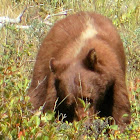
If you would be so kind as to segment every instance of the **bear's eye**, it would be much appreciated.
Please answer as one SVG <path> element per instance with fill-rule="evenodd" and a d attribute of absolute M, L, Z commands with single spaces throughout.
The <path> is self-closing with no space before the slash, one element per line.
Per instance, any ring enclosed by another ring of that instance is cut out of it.
<path fill-rule="evenodd" d="M 93 103 L 93 100 L 90 98 L 84 97 L 83 99 L 85 103 Z"/>
<path fill-rule="evenodd" d="M 93 100 L 89 98 L 78 98 L 79 104 L 78 102 L 78 106 L 82 107 L 83 108 L 86 110 L 93 106 Z"/>
<path fill-rule="evenodd" d="M 84 104 L 82 103 L 86 104 L 90 103 L 91 105 L 93 102 L 94 101 L 90 98 L 86 97 L 81 97 L 83 98 L 78 98 L 81 103 Z"/>

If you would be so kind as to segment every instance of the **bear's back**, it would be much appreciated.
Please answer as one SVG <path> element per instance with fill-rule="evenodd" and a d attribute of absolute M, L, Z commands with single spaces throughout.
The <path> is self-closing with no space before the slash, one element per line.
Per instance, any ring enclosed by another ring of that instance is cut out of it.
<path fill-rule="evenodd" d="M 121 66 L 123 71 L 125 72 L 125 56 L 123 48 L 123 45 L 115 27 L 109 19 L 99 14 L 87 12 L 79 12 L 79 13 L 72 15 L 69 16 L 55 23 L 55 24 L 49 32 L 45 39 L 40 48 L 40 55 L 43 55 L 45 59 L 48 59 L 48 62 L 51 58 L 62 59 L 67 59 L 69 58 L 72 62 L 73 58 L 72 56 L 76 56 L 80 53 L 83 55 L 84 52 L 81 51 L 85 46 L 85 41 L 92 39 L 92 41 L 97 40 L 97 39 L 103 41 L 106 45 L 107 43 L 111 50 L 112 49 L 118 60 Z M 41 49 L 42 50 L 44 51 L 42 53 Z"/>

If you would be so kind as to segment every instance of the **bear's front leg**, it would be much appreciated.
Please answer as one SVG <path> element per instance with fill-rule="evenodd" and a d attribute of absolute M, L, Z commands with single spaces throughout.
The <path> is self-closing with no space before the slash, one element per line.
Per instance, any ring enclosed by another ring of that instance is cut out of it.
<path fill-rule="evenodd" d="M 51 73 L 48 78 L 47 83 L 47 87 L 46 96 L 44 104 L 43 110 L 44 114 L 46 111 L 54 111 L 55 109 L 55 105 L 57 98 L 57 94 L 55 86 L 55 81 L 53 73 Z"/>
<path fill-rule="evenodd" d="M 114 91 L 113 100 L 114 100 L 113 107 L 112 115 L 118 125 L 121 126 L 121 129 L 124 129 L 127 124 L 130 124 L 131 120 L 130 105 L 129 98 L 125 82 L 125 78 L 122 73 L 122 75 L 118 74 L 121 75 L 117 77 L 115 81 L 114 87 Z"/>

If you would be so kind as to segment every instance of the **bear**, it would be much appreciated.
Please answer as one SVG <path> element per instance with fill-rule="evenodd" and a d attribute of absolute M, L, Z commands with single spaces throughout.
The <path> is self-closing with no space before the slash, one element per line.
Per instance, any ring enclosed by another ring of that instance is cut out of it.
<path fill-rule="evenodd" d="M 111 20 L 101 15 L 94 12 L 79 12 L 68 16 L 56 22 L 50 30 L 42 43 L 40 47 L 37 55 L 32 78 L 31 84 L 28 91 L 30 97 L 30 101 L 33 105 L 35 110 L 39 109 L 41 105 L 44 113 L 48 111 L 55 111 L 57 115 L 60 114 L 65 114 L 67 122 L 71 122 L 75 120 L 80 120 L 87 116 L 91 117 L 96 114 L 101 117 L 107 117 L 112 116 L 117 124 L 120 126 L 125 126 L 129 124 L 131 120 L 130 109 L 130 103 L 125 80 L 126 68 L 126 60 L 123 45 L 117 30 L 111 21 Z M 87 110 L 83 107 L 82 100 L 89 104 L 89 106 Z"/>

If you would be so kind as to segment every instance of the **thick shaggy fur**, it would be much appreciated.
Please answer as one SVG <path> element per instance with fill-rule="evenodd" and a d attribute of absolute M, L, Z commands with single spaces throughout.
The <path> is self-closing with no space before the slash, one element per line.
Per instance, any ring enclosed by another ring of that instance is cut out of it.
<path fill-rule="evenodd" d="M 96 113 L 99 113 L 99 116 L 113 116 L 117 124 L 121 125 L 130 124 L 130 106 L 125 80 L 125 56 L 122 42 L 115 28 L 112 24 L 110 20 L 105 17 L 95 13 L 85 12 L 80 12 L 69 16 L 57 22 L 52 28 L 44 40 L 41 46 L 37 56 L 33 74 L 33 78 L 29 90 L 30 101 L 31 101 L 35 109 L 37 109 L 41 106 L 44 105 L 43 111 L 45 112 L 48 110 L 55 110 L 58 114 L 62 113 L 67 115 L 67 121 L 79 120 L 86 116 L 86 115 L 91 116 Z M 81 103 L 80 99 L 90 103 L 89 110 L 85 111 Z M 123 117 L 124 113 L 129 115 L 127 116 Z"/>

